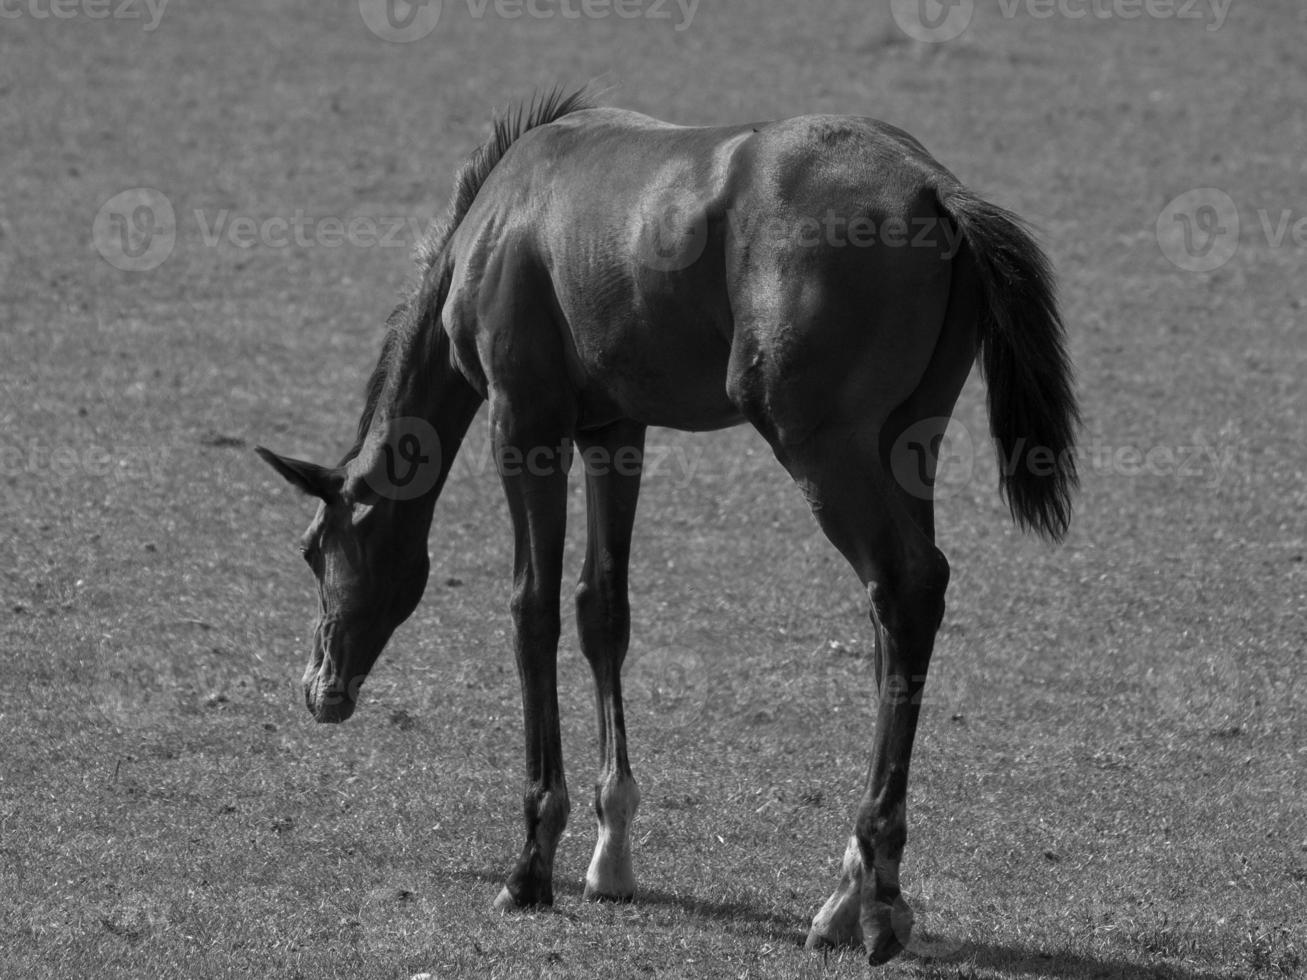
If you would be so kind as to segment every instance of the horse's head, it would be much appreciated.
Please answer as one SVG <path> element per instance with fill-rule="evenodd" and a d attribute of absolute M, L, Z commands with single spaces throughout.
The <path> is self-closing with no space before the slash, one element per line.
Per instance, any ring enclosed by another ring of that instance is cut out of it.
<path fill-rule="evenodd" d="M 344 467 L 331 468 L 279 456 L 261 447 L 257 453 L 293 486 L 320 500 L 316 515 L 301 540 L 301 552 L 316 576 L 322 612 L 314 634 L 312 657 L 303 679 L 307 706 L 318 722 L 341 722 L 351 716 L 362 684 L 394 629 L 414 611 L 424 591 L 429 569 L 426 522 L 417 527 L 399 513 L 404 504 L 371 490 L 366 480 L 352 479 Z"/>

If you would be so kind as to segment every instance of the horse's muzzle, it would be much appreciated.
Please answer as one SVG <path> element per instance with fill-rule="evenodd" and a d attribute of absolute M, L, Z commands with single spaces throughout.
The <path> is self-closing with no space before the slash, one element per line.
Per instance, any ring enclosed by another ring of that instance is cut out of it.
<path fill-rule="evenodd" d="M 316 669 L 310 667 L 303 680 L 306 706 L 318 723 L 339 723 L 348 719 L 354 712 L 357 702 L 357 695 L 361 682 L 346 682 L 331 671 L 329 658 L 324 660 Z"/>

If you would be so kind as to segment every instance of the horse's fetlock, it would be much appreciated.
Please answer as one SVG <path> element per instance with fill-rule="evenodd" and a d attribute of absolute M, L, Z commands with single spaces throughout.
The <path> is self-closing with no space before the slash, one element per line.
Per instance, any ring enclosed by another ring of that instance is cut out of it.
<path fill-rule="evenodd" d="M 617 820 L 626 825 L 633 818 L 641 800 L 641 795 L 637 783 L 631 775 L 622 776 L 614 774 L 597 781 L 595 789 L 595 808 L 597 817 L 601 823 L 607 824 Z"/>
<path fill-rule="evenodd" d="M 873 808 L 860 813 L 857 818 L 855 832 L 866 865 L 880 864 L 886 860 L 897 861 L 906 846 L 907 836 L 906 812 L 903 803 L 891 806 Z M 906 788 L 906 771 L 895 775 L 891 780 Z"/>
<path fill-rule="evenodd" d="M 550 787 L 531 786 L 524 792 L 524 811 L 530 825 L 561 830 L 565 824 L 570 812 L 570 800 L 565 786 L 558 785 Z"/>

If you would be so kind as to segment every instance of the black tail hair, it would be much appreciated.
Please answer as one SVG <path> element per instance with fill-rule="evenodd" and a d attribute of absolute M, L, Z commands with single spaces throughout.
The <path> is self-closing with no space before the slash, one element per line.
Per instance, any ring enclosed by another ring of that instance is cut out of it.
<path fill-rule="evenodd" d="M 957 184 L 937 192 L 942 209 L 957 225 L 970 248 L 981 276 L 986 303 L 980 326 L 981 366 L 987 382 L 990 429 L 1000 454 L 1001 488 L 1017 526 L 1060 541 L 1069 526 L 1073 494 L 1079 484 L 1074 445 L 1080 422 L 1063 324 L 1056 304 L 1054 280 L 1049 261 L 1021 219 L 1002 208 L 987 202 Z"/>

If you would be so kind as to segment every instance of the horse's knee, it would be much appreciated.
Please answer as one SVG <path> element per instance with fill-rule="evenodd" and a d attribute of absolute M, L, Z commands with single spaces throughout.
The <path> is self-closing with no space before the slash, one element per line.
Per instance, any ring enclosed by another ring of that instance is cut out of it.
<path fill-rule="evenodd" d="M 527 788 L 523 797 L 524 811 L 531 835 L 537 843 L 548 848 L 552 854 L 552 848 L 566 827 L 570 813 L 571 805 L 566 785 L 561 780 L 552 786 L 533 785 Z"/>
<path fill-rule="evenodd" d="M 624 583 L 606 576 L 585 576 L 578 583 L 575 593 L 575 603 L 578 626 L 581 634 L 583 654 L 592 662 L 599 656 L 609 657 L 614 647 L 623 648 L 629 637 L 630 616 L 628 599 Z"/>
<path fill-rule="evenodd" d="M 605 620 L 611 616 L 612 609 L 616 604 L 615 590 L 611 582 L 604 580 L 601 576 L 586 575 L 579 580 L 575 589 L 574 598 L 578 618 L 585 625 L 601 626 Z"/>
<path fill-rule="evenodd" d="M 533 584 L 523 582 L 516 585 L 510 600 L 510 612 L 520 639 L 528 644 L 557 644 L 560 635 L 561 627 L 558 599 L 557 595 L 550 595 Z"/>

